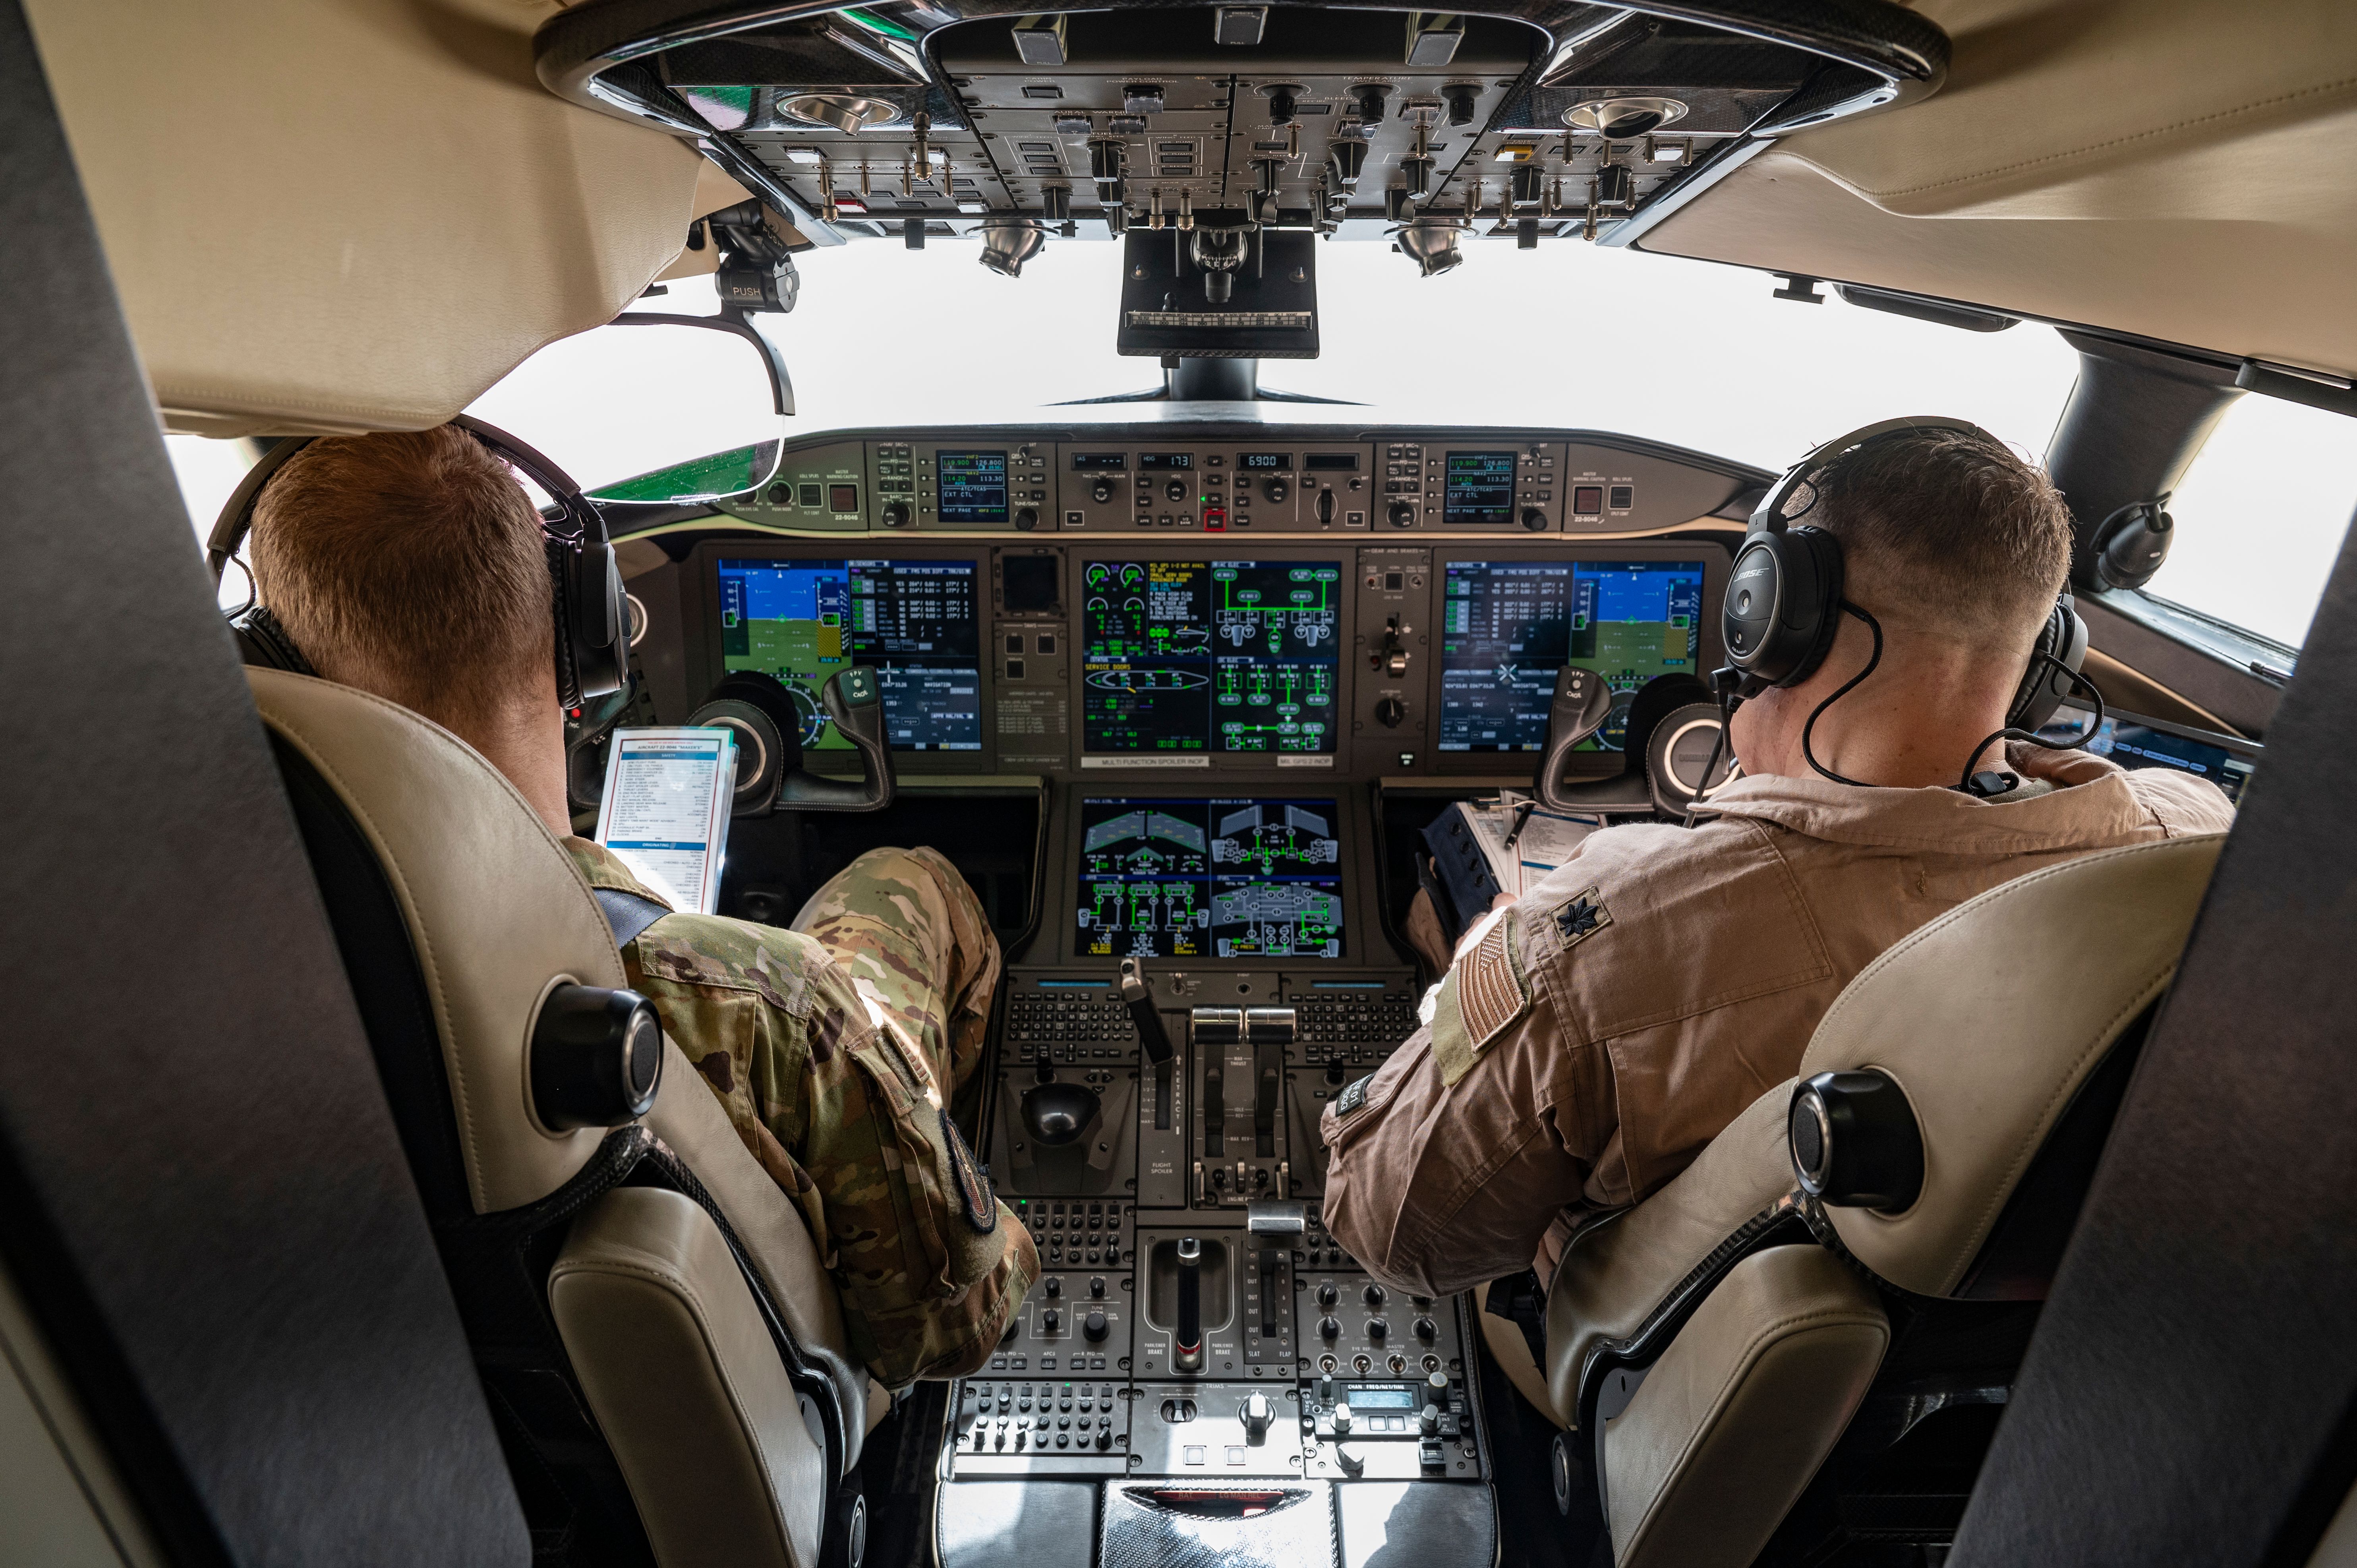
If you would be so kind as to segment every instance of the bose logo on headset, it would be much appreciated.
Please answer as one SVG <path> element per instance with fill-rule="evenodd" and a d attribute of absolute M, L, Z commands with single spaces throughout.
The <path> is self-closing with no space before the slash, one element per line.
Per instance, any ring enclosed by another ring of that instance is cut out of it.
<path fill-rule="evenodd" d="M 1934 416 L 1895 418 L 1849 432 L 1813 450 L 1771 485 L 1755 508 L 1721 607 L 1722 637 L 1740 699 L 1806 682 L 1822 665 L 1845 612 L 1856 615 L 1875 630 L 1875 661 L 1881 656 L 1879 624 L 1843 598 L 1844 564 L 1839 541 L 1827 530 L 1790 520 L 1783 510 L 1804 486 L 1812 492 L 1794 516 L 1804 516 L 1815 507 L 1826 473 L 1877 439 L 1914 433 L 1951 430 L 1996 443 L 1987 432 L 1966 421 Z M 2034 739 L 2075 686 L 2094 693 L 2098 713 L 2078 739 L 2057 748 L 2082 746 L 2101 728 L 2101 696 L 2082 673 L 2089 639 L 2066 583 L 2035 643 L 1998 738 Z M 1832 772 L 1808 754 L 1809 765 L 1837 782 L 1857 783 Z M 1761 593 L 1737 585 L 1770 579 L 1774 586 Z"/>
<path fill-rule="evenodd" d="M 555 502 L 556 516 L 540 518 L 552 589 L 556 682 L 560 706 L 569 711 L 621 690 L 627 682 L 629 615 L 619 569 L 601 512 L 553 462 L 513 436 L 468 416 L 451 421 L 497 457 L 533 479 Z M 217 586 L 247 533 L 259 496 L 278 470 L 314 438 L 284 440 L 253 467 L 227 501 L 208 541 L 207 559 Z M 231 621 L 244 662 L 308 675 L 317 672 L 270 609 L 251 600 Z"/>

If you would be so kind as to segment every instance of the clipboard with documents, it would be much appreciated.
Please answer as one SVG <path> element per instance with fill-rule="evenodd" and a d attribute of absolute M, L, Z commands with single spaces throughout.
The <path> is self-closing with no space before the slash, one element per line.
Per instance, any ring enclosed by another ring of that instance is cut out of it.
<path fill-rule="evenodd" d="M 595 837 L 678 912 L 713 913 L 716 906 L 736 782 L 737 749 L 731 731 L 717 727 L 618 728 L 611 736 Z"/>

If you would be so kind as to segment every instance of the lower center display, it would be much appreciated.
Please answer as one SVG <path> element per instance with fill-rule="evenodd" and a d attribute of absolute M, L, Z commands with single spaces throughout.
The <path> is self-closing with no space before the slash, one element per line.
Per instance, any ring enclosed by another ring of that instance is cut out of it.
<path fill-rule="evenodd" d="M 1341 958 L 1344 892 L 1336 802 L 1329 799 L 1168 799 L 1088 798 L 1081 802 L 1081 841 L 1076 902 L 1081 951 L 1090 957 Z"/>

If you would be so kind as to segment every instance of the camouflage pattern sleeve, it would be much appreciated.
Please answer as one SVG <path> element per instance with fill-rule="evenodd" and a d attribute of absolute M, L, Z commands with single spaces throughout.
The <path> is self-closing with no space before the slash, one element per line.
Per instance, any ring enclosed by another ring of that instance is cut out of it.
<path fill-rule="evenodd" d="M 716 917 L 673 913 L 651 925 L 623 954 L 631 983 L 654 1003 L 667 1033 L 720 1100 L 748 1147 L 799 1207 L 839 1288 L 853 1349 L 885 1385 L 960 1375 L 982 1365 L 1039 1271 L 1029 1234 L 993 1196 L 910 1038 L 877 1015 L 823 947 L 806 934 Z M 582 865 L 595 884 L 637 890 L 618 865 Z M 576 862 L 612 858 L 583 845 Z"/>

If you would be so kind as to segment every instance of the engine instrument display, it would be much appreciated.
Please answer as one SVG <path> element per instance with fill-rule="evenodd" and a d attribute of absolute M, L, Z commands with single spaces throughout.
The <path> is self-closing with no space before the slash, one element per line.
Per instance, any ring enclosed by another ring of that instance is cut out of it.
<path fill-rule="evenodd" d="M 1551 563 L 1525 561 L 1450 561 L 1445 571 L 1438 748 L 1445 752 L 1538 752 L 1544 745 L 1549 707 L 1557 671 L 1565 663 L 1597 671 L 1615 695 L 1611 714 L 1585 750 L 1619 750 L 1626 733 L 1626 711 L 1636 692 L 1657 675 L 1696 672 L 1705 565 L 1700 562 Z"/>
<path fill-rule="evenodd" d="M 1083 747 L 1092 753 L 1330 753 L 1335 749 L 1341 573 L 1339 563 L 1222 561 L 1186 562 L 1089 561 L 1082 564 Z"/>
<path fill-rule="evenodd" d="M 1443 519 L 1446 524 L 1497 527 L 1510 524 L 1513 517 L 1517 454 L 1511 451 L 1448 452 L 1446 456 Z"/>
<path fill-rule="evenodd" d="M 1008 458 L 1005 451 L 936 452 L 937 507 L 942 522 L 1003 523 L 1008 521 Z"/>
<path fill-rule="evenodd" d="M 1340 959 L 1342 955 L 1343 889 L 1336 802 L 1330 799 L 1168 799 L 1090 798 L 1081 800 L 1081 844 L 1075 899 L 1081 953 L 1091 957 Z"/>
<path fill-rule="evenodd" d="M 895 750 L 979 752 L 983 745 L 974 566 L 971 561 L 721 559 L 716 563 L 723 662 L 726 671 L 763 671 L 785 683 L 802 719 L 802 745 L 816 751 L 851 748 L 824 715 L 818 695 L 831 674 L 854 665 L 874 668 L 882 689 L 887 736 Z"/>

